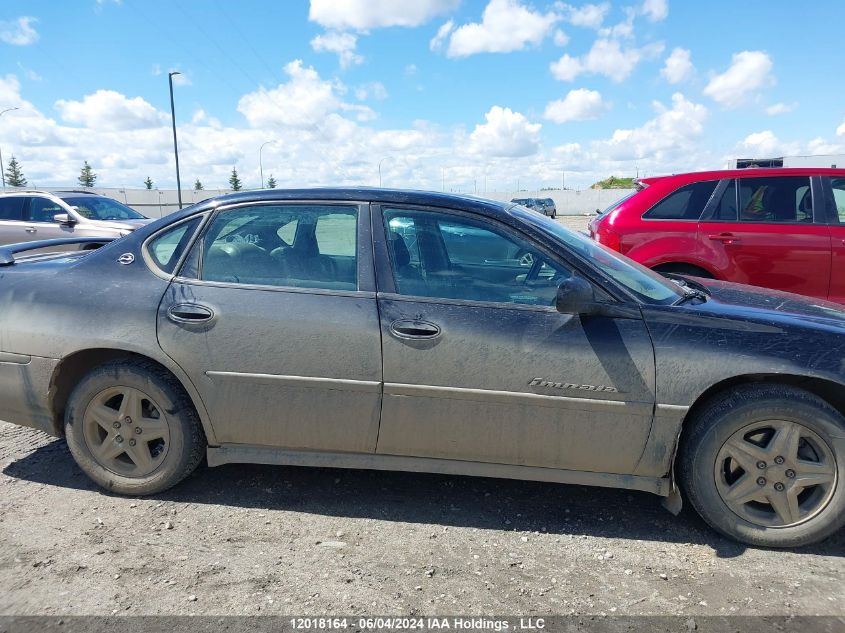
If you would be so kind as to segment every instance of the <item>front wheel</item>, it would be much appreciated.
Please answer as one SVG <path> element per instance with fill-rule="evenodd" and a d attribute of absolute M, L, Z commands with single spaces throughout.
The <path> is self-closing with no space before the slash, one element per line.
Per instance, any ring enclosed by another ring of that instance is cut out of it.
<path fill-rule="evenodd" d="M 795 547 L 821 541 L 845 525 L 845 420 L 840 413 L 820 398 L 803 390 L 783 385 L 738 387 L 710 403 L 690 421 L 692 425 L 682 438 L 678 467 L 680 482 L 692 505 L 707 523 L 727 536 L 748 544 L 772 547 Z"/>
<path fill-rule="evenodd" d="M 195 410 L 183 388 L 166 370 L 154 364 L 141 361 L 125 361 L 106 364 L 92 371 L 76 386 L 68 402 L 65 419 L 65 434 L 70 451 L 80 468 L 96 483 L 107 490 L 130 495 L 143 495 L 156 493 L 171 487 L 189 475 L 201 461 L 206 447 L 206 439 Z"/>

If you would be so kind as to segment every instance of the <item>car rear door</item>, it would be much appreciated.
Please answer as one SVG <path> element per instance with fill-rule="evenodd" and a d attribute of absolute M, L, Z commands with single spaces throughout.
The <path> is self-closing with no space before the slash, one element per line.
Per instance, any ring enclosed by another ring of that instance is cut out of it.
<path fill-rule="evenodd" d="M 373 275 L 369 218 L 357 203 L 276 203 L 244 205 L 218 210 L 195 244 L 180 274 L 174 279 L 159 309 L 158 333 L 161 346 L 191 377 L 208 409 L 218 442 L 326 451 L 374 452 L 378 433 L 381 387 L 381 345 Z"/>
<path fill-rule="evenodd" d="M 697 245 L 699 258 L 709 263 L 718 278 L 729 281 L 748 284 L 823 298 L 827 298 L 831 271 L 831 244 L 829 231 L 822 213 L 822 197 L 819 179 L 806 176 L 755 176 L 724 180 L 714 195 L 717 200 L 698 224 Z"/>
<path fill-rule="evenodd" d="M 553 306 L 558 281 L 572 273 L 572 268 L 506 226 L 458 211 L 374 204 L 374 214 L 384 370 L 384 393 L 377 453 L 601 472 L 632 473 L 642 453 L 651 427 L 654 407 L 654 367 L 651 341 L 642 320 L 560 314 Z"/>

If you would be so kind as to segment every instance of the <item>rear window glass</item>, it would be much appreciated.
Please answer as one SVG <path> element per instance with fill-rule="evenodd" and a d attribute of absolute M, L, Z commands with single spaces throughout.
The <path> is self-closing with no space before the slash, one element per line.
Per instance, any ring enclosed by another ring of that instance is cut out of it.
<path fill-rule="evenodd" d="M 739 180 L 739 221 L 757 223 L 811 223 L 813 219 L 813 208 L 809 177 L 783 177 L 743 178 Z"/>
<path fill-rule="evenodd" d="M 831 181 L 833 195 L 839 221 L 840 224 L 845 224 L 845 178 L 833 178 Z"/>
<path fill-rule="evenodd" d="M 714 180 L 692 183 L 684 186 L 671 193 L 646 212 L 643 217 L 647 219 L 682 220 L 698 220 L 719 182 Z"/>
<path fill-rule="evenodd" d="M 26 199 L 25 197 L 0 197 L 0 220 L 22 220 L 24 203 Z"/>
<path fill-rule="evenodd" d="M 148 251 L 156 266 L 166 273 L 172 273 L 200 221 L 200 217 L 190 221 L 184 222 L 160 234 L 151 241 L 148 246 Z"/>

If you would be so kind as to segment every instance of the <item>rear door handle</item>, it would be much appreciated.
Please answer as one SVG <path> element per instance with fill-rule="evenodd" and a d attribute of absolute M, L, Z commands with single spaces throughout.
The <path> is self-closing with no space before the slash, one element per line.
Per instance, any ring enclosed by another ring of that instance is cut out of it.
<path fill-rule="evenodd" d="M 426 321 L 409 319 L 400 319 L 393 322 L 390 327 L 391 333 L 398 338 L 409 339 L 432 339 L 438 337 L 441 333 L 441 328 L 435 324 Z"/>
<path fill-rule="evenodd" d="M 202 305 L 182 303 L 171 306 L 167 311 L 167 316 L 172 322 L 187 324 L 199 324 L 209 322 L 215 318 L 215 312 L 210 308 Z"/>
<path fill-rule="evenodd" d="M 723 233 L 716 235 L 709 235 L 709 239 L 715 241 L 720 241 L 727 245 L 737 243 L 741 241 L 738 237 L 731 233 Z"/>
<path fill-rule="evenodd" d="M 25 230 L 28 233 L 33 234 L 37 232 L 37 228 L 33 227 L 29 226 L 31 227 L 26 227 Z"/>

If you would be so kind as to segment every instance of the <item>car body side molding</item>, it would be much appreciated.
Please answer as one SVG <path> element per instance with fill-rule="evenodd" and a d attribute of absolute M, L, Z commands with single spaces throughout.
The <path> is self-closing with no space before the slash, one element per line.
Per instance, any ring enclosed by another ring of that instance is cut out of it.
<path fill-rule="evenodd" d="M 246 463 L 272 465 L 303 466 L 414 472 L 454 475 L 461 475 L 536 481 L 637 490 L 667 496 L 672 491 L 669 477 L 650 477 L 503 464 L 441 459 L 372 454 L 292 450 L 261 446 L 234 444 L 225 444 L 218 447 L 208 447 L 207 452 L 208 466 L 218 466 L 233 463 Z"/>

